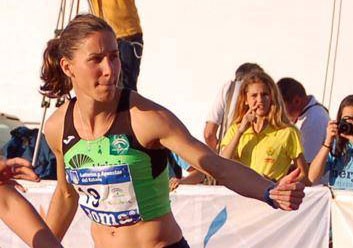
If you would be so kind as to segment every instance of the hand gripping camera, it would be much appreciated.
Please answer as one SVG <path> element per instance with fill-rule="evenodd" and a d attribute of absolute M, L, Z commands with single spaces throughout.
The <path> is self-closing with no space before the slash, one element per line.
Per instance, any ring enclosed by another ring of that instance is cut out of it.
<path fill-rule="evenodd" d="M 338 125 L 338 133 L 340 133 L 348 135 L 353 135 L 353 124 L 352 124 L 348 122 L 346 121 L 348 120 L 342 119 L 341 119 Z"/>

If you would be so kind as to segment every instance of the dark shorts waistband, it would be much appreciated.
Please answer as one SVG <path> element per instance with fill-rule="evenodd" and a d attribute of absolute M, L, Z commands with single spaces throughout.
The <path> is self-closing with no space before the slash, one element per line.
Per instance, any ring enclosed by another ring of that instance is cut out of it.
<path fill-rule="evenodd" d="M 164 248 L 190 248 L 190 247 L 187 242 L 184 238 L 184 236 L 181 240 L 173 244 L 167 246 Z"/>

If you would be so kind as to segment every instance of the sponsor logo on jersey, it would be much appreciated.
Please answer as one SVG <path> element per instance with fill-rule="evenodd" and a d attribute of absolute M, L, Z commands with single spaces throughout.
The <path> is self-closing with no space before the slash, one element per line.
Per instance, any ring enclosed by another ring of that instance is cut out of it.
<path fill-rule="evenodd" d="M 74 139 L 75 139 L 75 136 L 71 135 L 70 135 L 65 139 L 63 139 L 63 143 L 67 145 Z"/>
<path fill-rule="evenodd" d="M 110 154 L 113 155 L 123 155 L 127 154 L 128 151 L 130 146 L 129 141 L 126 135 L 122 134 L 124 135 L 113 135 L 109 137 L 110 145 Z"/>
<path fill-rule="evenodd" d="M 110 226 L 120 226 L 124 225 L 133 224 L 141 220 L 141 218 L 139 214 L 137 209 L 125 211 L 117 212 L 109 212 L 92 209 L 85 206 L 81 205 L 81 207 L 87 216 L 93 221 L 100 224 Z"/>
<path fill-rule="evenodd" d="M 124 164 L 122 165 L 99 167 L 88 168 L 74 169 L 66 169 L 67 179 L 69 183 L 81 185 L 89 185 L 100 184 L 105 185 L 117 183 L 122 183 L 131 181 L 130 171 L 129 170 L 128 165 Z"/>
<path fill-rule="evenodd" d="M 69 161 L 69 165 L 73 168 L 79 168 L 88 164 L 90 164 L 94 162 L 92 158 L 85 154 L 75 154 Z"/>

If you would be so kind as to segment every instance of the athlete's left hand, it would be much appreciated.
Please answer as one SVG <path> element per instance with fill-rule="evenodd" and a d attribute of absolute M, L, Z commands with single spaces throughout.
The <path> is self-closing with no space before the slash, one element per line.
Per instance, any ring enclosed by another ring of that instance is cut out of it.
<path fill-rule="evenodd" d="M 270 198 L 274 201 L 274 205 L 280 209 L 289 211 L 298 209 L 305 195 L 304 192 L 305 185 L 299 181 L 301 180 L 300 176 L 300 169 L 298 168 L 280 180 L 276 186 L 276 187 L 270 190 Z"/>

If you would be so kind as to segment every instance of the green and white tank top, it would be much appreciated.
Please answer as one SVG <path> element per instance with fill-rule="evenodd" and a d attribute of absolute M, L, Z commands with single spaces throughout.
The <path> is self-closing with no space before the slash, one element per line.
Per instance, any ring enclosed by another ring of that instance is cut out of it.
<path fill-rule="evenodd" d="M 113 226 L 131 225 L 142 220 L 147 221 L 165 215 L 171 211 L 169 197 L 167 162 L 168 149 L 146 149 L 138 141 L 132 129 L 131 125 L 129 97 L 130 91 L 122 89 L 117 111 L 116 118 L 105 135 L 93 141 L 87 141 L 80 138 L 74 126 L 73 117 L 73 111 L 76 100 L 75 98 L 70 101 L 65 117 L 65 123 L 62 143 L 67 181 L 72 184 L 79 195 L 79 205 L 88 217 L 93 221 L 102 225 Z"/>

